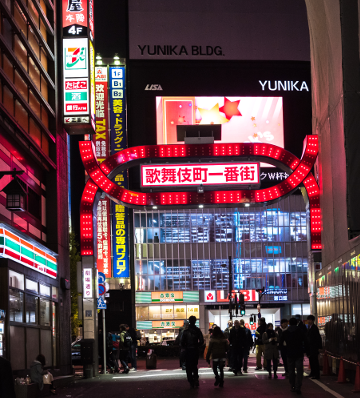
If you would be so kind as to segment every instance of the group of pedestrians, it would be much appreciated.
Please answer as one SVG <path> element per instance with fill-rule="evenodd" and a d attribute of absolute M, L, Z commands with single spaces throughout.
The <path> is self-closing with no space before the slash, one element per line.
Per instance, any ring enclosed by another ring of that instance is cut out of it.
<path fill-rule="evenodd" d="M 318 353 L 322 346 L 322 340 L 318 328 L 314 323 L 315 319 L 314 315 L 308 315 L 308 327 L 306 327 L 299 317 L 281 320 L 281 326 L 275 329 L 272 323 L 266 324 L 265 318 L 260 318 L 258 327 L 255 333 L 256 337 L 256 370 L 260 370 L 264 367 L 268 372 L 268 379 L 278 379 L 277 371 L 279 363 L 280 354 L 283 361 L 285 372 L 283 376 L 288 377 L 291 391 L 300 394 L 302 385 L 303 373 L 304 353 L 309 357 L 311 371 L 309 378 L 320 379 L 320 369 L 318 359 Z M 252 332 L 246 327 L 243 319 L 240 320 L 229 321 L 228 326 L 223 333 L 218 326 L 213 327 L 206 336 L 205 358 L 209 365 L 212 358 L 212 366 L 215 377 L 215 386 L 224 387 L 224 368 L 227 359 L 229 368 L 236 376 L 247 372 L 247 364 L 250 351 L 253 346 Z M 199 350 L 204 344 L 204 338 L 200 329 L 196 327 L 196 317 L 192 316 L 179 335 L 179 340 L 182 351 L 180 358 L 181 367 L 184 368 L 184 362 L 188 380 L 192 389 L 199 386 L 198 364 Z M 264 360 L 262 365 L 262 355 Z"/>
<path fill-rule="evenodd" d="M 126 324 L 122 324 L 120 327 L 120 333 L 108 332 L 107 339 L 107 365 L 111 371 L 109 372 L 119 373 L 122 365 L 123 368 L 122 374 L 128 374 L 130 370 L 133 371 L 137 371 L 137 365 L 136 352 L 138 335 L 134 328 L 130 327 Z M 131 362 L 131 369 L 129 368 L 128 363 Z"/>

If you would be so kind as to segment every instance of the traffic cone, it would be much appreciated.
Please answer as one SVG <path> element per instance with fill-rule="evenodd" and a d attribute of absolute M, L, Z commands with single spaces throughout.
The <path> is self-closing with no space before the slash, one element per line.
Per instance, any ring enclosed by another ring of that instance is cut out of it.
<path fill-rule="evenodd" d="M 351 391 L 355 393 L 360 392 L 360 365 L 358 361 L 356 368 L 355 385 L 353 390 Z"/>
<path fill-rule="evenodd" d="M 330 376 L 331 374 L 326 351 L 325 350 L 323 357 L 323 370 L 322 375 L 325 376 Z"/>
<path fill-rule="evenodd" d="M 339 371 L 337 383 L 346 383 L 346 380 L 345 371 L 343 358 L 341 356 L 340 360 Z"/>

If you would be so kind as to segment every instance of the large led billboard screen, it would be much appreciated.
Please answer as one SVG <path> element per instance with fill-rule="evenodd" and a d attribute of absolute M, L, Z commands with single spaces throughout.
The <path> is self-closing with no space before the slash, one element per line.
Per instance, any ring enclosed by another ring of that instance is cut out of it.
<path fill-rule="evenodd" d="M 158 96 L 156 98 L 157 144 L 169 144 L 184 143 L 177 141 L 177 125 L 198 125 L 221 124 L 221 142 L 226 143 L 253 142 L 262 142 L 284 147 L 283 97 L 205 96 Z"/>

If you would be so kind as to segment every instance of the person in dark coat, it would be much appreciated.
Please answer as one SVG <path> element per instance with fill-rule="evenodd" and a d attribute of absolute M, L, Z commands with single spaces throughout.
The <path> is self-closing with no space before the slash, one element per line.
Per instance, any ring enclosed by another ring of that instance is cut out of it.
<path fill-rule="evenodd" d="M 232 346 L 230 345 L 227 352 L 227 364 L 229 368 L 229 371 L 233 371 L 233 367 L 232 350 Z M 232 320 L 229 320 L 227 326 L 227 327 L 224 331 L 225 338 L 229 340 L 230 332 L 230 331 L 233 327 L 233 323 Z"/>
<path fill-rule="evenodd" d="M 240 322 L 237 320 L 234 321 L 234 327 L 230 330 L 229 341 L 232 347 L 233 367 L 233 371 L 234 375 L 238 374 L 242 375 L 242 363 L 243 357 L 247 342 L 245 327 L 240 327 Z"/>
<path fill-rule="evenodd" d="M 189 321 L 189 325 L 188 329 L 184 330 L 182 336 L 181 341 L 181 345 L 185 350 L 186 368 L 187 378 L 191 388 L 198 387 L 199 385 L 198 365 L 199 353 L 199 348 L 203 346 L 204 342 L 203 334 L 199 328 L 195 325 L 197 320 L 195 316 L 190 316 Z"/>
<path fill-rule="evenodd" d="M 243 363 L 242 361 L 243 367 L 243 372 L 247 373 L 247 365 L 249 354 L 254 342 L 253 341 L 252 335 L 250 329 L 249 329 L 245 327 L 245 323 L 243 319 L 241 319 L 240 322 L 240 327 L 244 329 L 245 329 L 246 337 L 246 343 L 244 348 L 243 357 Z"/>
<path fill-rule="evenodd" d="M 3 398 L 14 398 L 16 397 L 14 387 L 14 379 L 12 374 L 12 370 L 10 362 L 6 359 L 0 356 L 0 397 Z"/>
<path fill-rule="evenodd" d="M 215 327 L 209 342 L 209 347 L 206 356 L 206 361 L 210 366 L 210 356 L 213 361 L 213 371 L 215 375 L 215 381 L 214 385 L 217 386 L 223 387 L 224 383 L 224 369 L 226 358 L 226 354 L 228 347 L 228 341 L 223 333 L 219 327 Z M 220 376 L 219 378 L 218 371 L 218 367 L 220 372 Z"/>
<path fill-rule="evenodd" d="M 315 318 L 313 315 L 308 315 L 308 323 L 307 338 L 308 346 L 307 353 L 309 360 L 311 371 L 309 377 L 312 379 L 320 379 L 320 369 L 318 355 L 319 351 L 322 347 L 322 341 L 320 333 L 318 327 L 314 324 Z"/>
<path fill-rule="evenodd" d="M 307 343 L 306 336 L 303 331 L 302 328 L 297 325 L 298 321 L 294 318 L 290 318 L 289 322 L 289 326 L 287 330 L 283 331 L 280 343 L 281 346 L 286 344 L 287 352 L 287 359 L 289 375 L 289 380 L 291 388 L 291 391 L 296 393 L 301 394 L 301 388 L 303 376 L 303 369 L 304 353 L 303 349 L 307 347 Z M 296 368 L 296 374 L 294 373 Z"/>
<path fill-rule="evenodd" d="M 266 331 L 263 334 L 262 340 L 264 345 L 264 358 L 266 359 L 268 372 L 269 372 L 269 379 L 273 378 L 272 377 L 271 372 L 271 361 L 273 361 L 274 380 L 278 378 L 277 373 L 276 375 L 277 370 L 279 355 L 278 344 L 279 346 L 279 339 L 278 334 L 274 331 L 272 323 L 268 323 Z"/>
<path fill-rule="evenodd" d="M 282 342 L 282 338 L 283 334 L 288 328 L 289 323 L 287 319 L 282 319 L 281 322 L 281 327 L 279 331 L 278 330 L 279 338 L 279 343 L 280 341 L 279 349 L 281 353 L 281 357 L 284 365 L 285 373 L 282 375 L 284 376 L 288 376 L 288 372 L 287 355 L 287 350 L 286 343 Z"/>
<path fill-rule="evenodd" d="M 184 349 L 181 345 L 181 340 L 184 330 L 188 329 L 189 325 L 189 321 L 188 320 L 184 320 L 184 324 L 183 327 L 179 328 L 179 333 L 174 343 L 180 347 L 180 352 L 179 357 L 180 367 L 182 370 L 186 370 L 185 347 Z"/>
<path fill-rule="evenodd" d="M 45 362 L 46 364 L 45 356 L 41 354 L 40 353 L 32 363 L 30 367 L 30 375 L 31 381 L 38 384 L 41 391 L 43 390 L 44 386 L 43 380 L 43 376 L 48 374 L 48 370 L 44 370 Z M 55 390 L 52 384 L 50 390 L 52 394 L 55 394 Z"/>
<path fill-rule="evenodd" d="M 132 366 L 131 371 L 137 371 L 137 361 L 136 357 L 137 341 L 137 334 L 134 328 L 130 327 L 127 324 L 126 326 L 128 327 L 127 330 L 131 337 L 132 341 L 130 348 L 130 352 L 131 366 Z"/>
<path fill-rule="evenodd" d="M 264 352 L 264 345 L 262 341 L 262 338 L 263 334 L 266 330 L 266 323 L 265 318 L 260 318 L 259 321 L 259 325 L 255 333 L 256 337 L 256 362 L 257 366 L 256 366 L 255 370 L 261 370 L 262 368 L 261 359 L 262 355 Z M 264 356 L 264 360 L 263 362 L 264 370 L 266 367 L 266 360 Z"/>

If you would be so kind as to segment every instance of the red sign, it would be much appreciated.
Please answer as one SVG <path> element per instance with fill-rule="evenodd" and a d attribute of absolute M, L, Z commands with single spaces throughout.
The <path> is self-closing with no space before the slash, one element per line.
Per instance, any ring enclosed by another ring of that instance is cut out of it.
<path fill-rule="evenodd" d="M 87 0 L 62 0 L 63 28 L 67 27 L 71 25 L 78 25 L 82 26 L 87 27 L 87 15 L 88 17 L 87 8 Z"/>
<path fill-rule="evenodd" d="M 99 272 L 103 272 L 107 278 L 111 277 L 111 254 L 110 225 L 110 216 L 109 212 L 110 208 L 110 201 L 107 197 L 106 199 L 100 199 L 98 204 L 97 213 L 97 268 Z"/>
<path fill-rule="evenodd" d="M 88 108 L 87 104 L 85 103 L 73 103 L 69 104 L 66 104 L 66 112 L 72 112 L 76 113 L 83 112 L 87 112 Z"/>
<path fill-rule="evenodd" d="M 88 87 L 87 82 L 87 80 L 66 80 L 65 83 L 65 90 L 78 90 L 85 89 L 85 91 Z"/>
<path fill-rule="evenodd" d="M 245 302 L 250 301 L 258 301 L 258 293 L 254 290 L 241 290 L 240 292 L 245 295 L 244 296 L 244 300 Z M 228 292 L 223 290 L 217 290 L 217 302 L 229 302 L 228 296 Z M 234 298 L 236 291 L 232 291 L 232 298 Z"/>
<path fill-rule="evenodd" d="M 230 184 L 245 185 L 260 184 L 259 171 L 259 163 L 222 163 L 200 164 L 185 164 L 163 165 L 141 165 L 141 181 L 143 187 L 178 186 L 197 186 L 201 185 L 205 186 L 214 185 L 226 185 Z"/>
<path fill-rule="evenodd" d="M 93 42 L 94 38 L 94 0 L 89 0 L 89 22 L 90 34 L 90 38 Z"/>
<path fill-rule="evenodd" d="M 96 133 L 93 137 L 93 139 L 96 151 L 96 157 L 100 163 L 108 157 L 109 153 L 109 142 L 108 119 L 108 105 L 107 82 L 107 67 L 95 67 L 95 117 Z"/>

